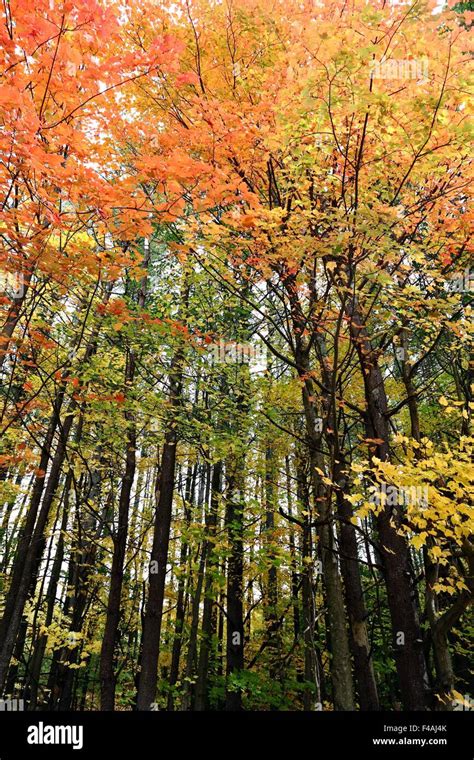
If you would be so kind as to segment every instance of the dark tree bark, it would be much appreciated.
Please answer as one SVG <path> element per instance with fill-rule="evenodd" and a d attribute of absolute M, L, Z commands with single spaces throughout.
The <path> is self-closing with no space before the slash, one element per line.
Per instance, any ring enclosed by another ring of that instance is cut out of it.
<path fill-rule="evenodd" d="M 185 687 L 182 705 L 183 710 L 193 709 L 195 692 L 194 685 L 196 675 L 197 665 L 199 619 L 206 561 L 209 548 L 208 533 L 210 512 L 207 507 L 209 499 L 210 481 L 210 466 L 207 462 L 203 467 L 201 485 L 198 502 L 198 513 L 200 514 L 203 503 L 205 511 L 205 538 L 201 545 L 199 563 L 195 586 L 192 588 L 191 595 L 192 600 L 191 607 L 191 616 L 185 674 Z"/>
<path fill-rule="evenodd" d="M 276 556 L 274 531 L 275 527 L 275 514 L 276 492 L 275 483 L 276 469 L 272 447 L 269 443 L 266 448 L 265 459 L 265 481 L 264 486 L 265 512 L 264 516 L 265 522 L 263 538 L 266 546 L 266 559 L 268 566 L 265 582 L 264 605 L 264 614 L 267 630 L 267 635 L 270 663 L 269 672 L 270 678 L 274 680 L 280 677 L 279 665 L 280 649 L 280 628 L 278 624 L 278 575 L 275 563 Z"/>
<path fill-rule="evenodd" d="M 237 711 L 242 709 L 241 691 L 237 688 L 232 688 L 230 683 L 232 676 L 243 670 L 244 664 L 244 632 L 243 599 L 243 501 L 242 484 L 239 480 L 242 476 L 242 468 L 234 462 L 230 465 L 227 477 L 226 515 L 226 523 L 230 547 L 230 553 L 227 563 L 226 618 L 226 672 L 227 682 L 225 710 L 230 711 Z"/>
<path fill-rule="evenodd" d="M 44 534 L 53 501 L 60 478 L 63 464 L 66 453 L 66 445 L 73 422 L 74 417 L 70 409 L 61 428 L 59 438 L 40 509 L 38 510 L 40 495 L 43 489 L 40 480 L 36 481 L 29 513 L 24 531 L 15 560 L 15 566 L 9 591 L 2 625 L 1 636 L 2 647 L 0 655 L 0 691 L 4 686 L 13 649 L 23 613 L 29 590 L 34 582 L 35 572 L 41 560 L 41 550 L 44 540 Z M 49 459 L 50 445 L 44 450 L 44 457 Z M 35 523 L 32 519 L 39 513 Z M 48 433 L 54 428 L 51 423 Z"/>
<path fill-rule="evenodd" d="M 289 544 L 291 564 L 291 585 L 292 597 L 293 623 L 294 641 L 297 642 L 300 636 L 301 630 L 299 596 L 299 584 L 295 536 L 295 533 L 292 522 L 290 520 L 289 529 Z M 293 511 L 292 507 L 293 503 L 291 481 L 290 462 L 289 457 L 285 457 L 285 466 L 288 513 L 289 517 L 293 518 Z"/>
<path fill-rule="evenodd" d="M 125 470 L 122 480 L 119 501 L 117 530 L 113 536 L 113 552 L 111 572 L 111 578 L 107 606 L 106 619 L 101 651 L 99 673 L 101 688 L 101 710 L 107 711 L 114 710 L 116 681 L 115 668 L 115 654 L 120 616 L 120 611 L 125 557 L 128 531 L 130 500 L 136 469 L 136 426 L 134 413 L 130 411 L 125 411 L 124 416 L 127 423 L 126 442 L 126 455 Z M 125 374 L 125 384 L 129 389 L 133 384 L 135 369 L 135 356 L 131 349 L 128 353 Z"/>
<path fill-rule="evenodd" d="M 187 605 L 186 582 L 186 567 L 188 556 L 188 543 L 182 538 L 179 559 L 180 575 L 178 583 L 176 610 L 173 639 L 172 653 L 169 680 L 168 710 L 173 710 L 174 704 L 173 688 L 177 682 L 179 677 L 179 670 L 182 647 L 182 638 Z M 193 467 L 188 467 L 186 478 L 185 499 L 185 503 L 186 523 L 190 523 L 192 506 L 194 499 L 194 490 L 198 467 L 196 463 Z"/>
<path fill-rule="evenodd" d="M 427 670 L 423 649 L 423 640 L 417 613 L 411 573 L 409 550 L 406 538 L 396 530 L 401 516 L 396 509 L 385 506 L 379 513 L 376 519 L 381 555 L 384 567 L 388 601 L 391 616 L 394 653 L 404 707 L 408 710 L 426 710 L 429 704 Z M 346 302 L 346 313 L 350 320 L 350 336 L 358 355 L 363 376 L 367 409 L 365 423 L 367 437 L 375 441 L 372 450 L 383 462 L 389 459 L 388 405 L 383 376 L 356 301 L 354 297 Z"/>
<path fill-rule="evenodd" d="M 375 711 L 380 709 L 377 687 L 374 672 L 369 638 L 367 628 L 367 621 L 368 615 L 365 603 L 359 563 L 357 542 L 355 529 L 351 522 L 353 514 L 352 507 L 345 497 L 347 481 L 341 470 L 345 469 L 343 461 L 339 460 L 335 474 L 335 480 L 338 484 L 336 495 L 338 514 L 341 520 L 340 527 L 341 570 L 344 582 L 345 596 L 349 619 L 351 652 L 352 652 L 360 709 L 364 711 Z"/>
<path fill-rule="evenodd" d="M 222 471 L 222 462 L 218 461 L 213 465 L 211 484 L 211 497 L 209 517 L 207 528 L 207 533 L 210 537 L 206 560 L 206 571 L 201 633 L 201 642 L 198 665 L 198 674 L 196 688 L 195 708 L 198 712 L 209 708 L 208 695 L 208 679 L 212 637 L 215 631 L 215 622 L 213 614 L 214 604 L 212 596 L 213 579 L 212 575 L 216 567 L 216 559 L 213 553 L 213 541 L 216 533 L 219 499 L 221 491 Z"/>
<path fill-rule="evenodd" d="M 141 664 L 137 694 L 137 710 L 150 711 L 156 692 L 159 651 L 169 543 L 173 501 L 177 438 L 176 421 L 172 416 L 167 427 L 161 462 L 161 466 L 156 486 L 157 501 L 150 569 L 155 572 L 150 572 L 148 586 L 148 596 L 143 624 Z M 177 350 L 170 372 L 170 399 L 171 415 L 180 408 L 183 377 L 183 350 Z"/>
<path fill-rule="evenodd" d="M 47 628 L 52 623 L 56 602 L 57 592 L 64 555 L 64 534 L 66 530 L 69 513 L 69 494 L 72 482 L 72 475 L 70 471 L 66 477 L 64 486 L 63 510 L 56 550 L 45 599 L 46 603 L 46 611 L 44 624 Z M 29 710 L 35 710 L 38 702 L 41 672 L 48 637 L 45 632 L 38 636 L 35 644 L 27 685 L 30 684 L 29 695 Z"/>

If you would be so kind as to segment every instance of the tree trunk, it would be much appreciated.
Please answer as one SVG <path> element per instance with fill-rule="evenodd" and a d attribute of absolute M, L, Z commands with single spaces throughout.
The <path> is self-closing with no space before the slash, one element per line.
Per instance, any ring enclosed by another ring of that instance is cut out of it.
<path fill-rule="evenodd" d="M 178 588 L 171 662 L 169 680 L 168 710 L 173 710 L 174 704 L 173 688 L 178 681 L 179 673 L 179 668 L 182 646 L 182 636 L 186 611 L 187 602 L 186 585 L 186 566 L 188 554 L 188 542 L 182 539 L 179 560 L 180 571 L 181 571 L 178 583 Z M 194 498 L 194 488 L 197 471 L 197 463 L 192 468 L 189 466 L 186 478 L 185 501 L 186 522 L 189 524 L 191 517 L 191 509 Z"/>
<path fill-rule="evenodd" d="M 126 458 L 125 471 L 122 480 L 119 502 L 117 531 L 113 537 L 113 552 L 111 572 L 111 579 L 108 597 L 106 619 L 101 649 L 99 673 L 101 688 L 101 710 L 106 711 L 114 710 L 116 681 L 115 670 L 115 653 L 120 614 L 124 567 L 128 530 L 130 500 L 136 469 L 136 432 L 135 417 L 133 411 L 126 411 L 124 416 L 127 423 L 126 444 Z M 135 359 L 134 354 L 131 349 L 128 354 L 125 375 L 125 385 L 130 388 L 133 384 L 135 369 Z"/>
<path fill-rule="evenodd" d="M 265 525 L 263 537 L 266 551 L 266 560 L 267 568 L 264 598 L 264 617 L 267 629 L 267 637 L 270 663 L 269 674 L 272 681 L 279 677 L 280 637 L 278 622 L 278 576 L 275 561 L 276 557 L 275 540 L 275 506 L 277 502 L 274 483 L 277 470 L 274 459 L 274 451 L 268 443 L 265 454 L 265 478 L 264 489 L 265 511 L 264 515 Z"/>
<path fill-rule="evenodd" d="M 216 562 L 213 552 L 214 548 L 213 543 L 216 531 L 219 499 L 221 490 L 222 470 L 222 461 L 217 461 L 213 467 L 211 485 L 211 497 L 209 517 L 207 532 L 210 538 L 206 561 L 206 574 L 201 631 L 201 642 L 198 665 L 198 676 L 196 686 L 195 710 L 202 711 L 208 709 L 208 675 L 211 643 L 213 632 L 213 600 L 212 596 L 213 582 L 212 575 L 216 566 Z"/>
<path fill-rule="evenodd" d="M 226 523 L 230 547 L 230 554 L 228 558 L 227 567 L 226 616 L 227 620 L 226 637 L 226 677 L 227 681 L 225 711 L 237 711 L 242 709 L 242 703 L 241 692 L 239 688 L 233 688 L 231 683 L 232 677 L 242 671 L 244 666 L 244 634 L 243 601 L 243 500 L 242 485 L 240 481 L 242 474 L 241 459 L 237 457 L 238 462 L 233 462 L 228 477 L 226 504 Z"/>
<path fill-rule="evenodd" d="M 396 531 L 400 516 L 395 508 L 392 512 L 386 505 L 376 518 L 380 547 L 380 551 L 384 567 L 388 601 L 391 617 L 394 652 L 403 704 L 406 710 L 424 710 L 428 709 L 427 690 L 427 671 L 423 650 L 423 641 L 415 604 L 412 585 L 408 541 Z M 356 299 L 352 298 L 347 305 L 347 313 L 350 319 L 350 330 L 351 340 L 357 352 L 363 376 L 367 409 L 365 420 L 367 438 L 376 440 L 372 448 L 383 462 L 389 459 L 388 405 L 383 377 L 359 312 Z"/>
<path fill-rule="evenodd" d="M 158 498 L 155 521 L 148 588 L 148 596 L 143 624 L 141 663 L 137 696 L 137 710 L 148 711 L 155 700 L 163 607 L 167 566 L 174 488 L 174 481 L 177 443 L 176 420 L 172 418 L 168 422 L 162 456 L 161 467 L 156 488 Z M 179 349 L 172 364 L 170 375 L 170 396 L 171 412 L 177 412 L 181 403 L 183 351 Z"/>
<path fill-rule="evenodd" d="M 366 623 L 368 615 L 365 604 L 358 555 L 358 550 L 355 529 L 351 522 L 353 514 L 352 507 L 346 499 L 344 494 L 347 481 L 340 470 L 345 468 L 342 461 L 335 470 L 334 478 L 338 485 L 336 492 L 338 515 L 341 519 L 340 530 L 341 568 L 344 584 L 346 603 L 349 618 L 350 638 L 360 709 L 364 711 L 375 711 L 380 709 L 372 659 L 371 650 Z"/>
<path fill-rule="evenodd" d="M 66 417 L 61 429 L 60 435 L 40 510 L 29 543 L 25 540 L 31 528 L 32 514 L 36 514 L 37 507 L 36 500 L 40 489 L 36 483 L 26 527 L 15 563 L 15 569 L 7 598 L 4 620 L 2 624 L 2 647 L 0 657 L 0 691 L 4 686 L 10 661 L 28 594 L 35 576 L 35 571 L 42 557 L 37 555 L 44 541 L 44 535 L 50 511 L 59 481 L 66 452 L 66 446 L 73 421 L 73 414 L 69 413 Z"/>

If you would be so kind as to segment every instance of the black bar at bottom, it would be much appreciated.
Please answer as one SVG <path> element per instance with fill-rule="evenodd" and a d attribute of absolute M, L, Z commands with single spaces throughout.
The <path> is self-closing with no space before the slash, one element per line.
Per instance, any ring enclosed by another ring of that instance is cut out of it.
<path fill-rule="evenodd" d="M 473 712 L 429 713 L 351 713 L 311 712 L 210 713 L 124 712 L 107 713 L 91 712 L 80 713 L 18 712 L 0 711 L 0 760 L 19 760 L 24 757 L 51 758 L 100 758 L 104 760 L 115 758 L 167 758 L 202 755 L 225 758 L 229 756 L 261 753 L 266 759 L 273 753 L 279 757 L 290 752 L 289 760 L 295 760 L 295 755 L 334 760 L 339 756 L 423 758 L 449 758 L 453 760 L 474 760 L 472 741 Z"/>

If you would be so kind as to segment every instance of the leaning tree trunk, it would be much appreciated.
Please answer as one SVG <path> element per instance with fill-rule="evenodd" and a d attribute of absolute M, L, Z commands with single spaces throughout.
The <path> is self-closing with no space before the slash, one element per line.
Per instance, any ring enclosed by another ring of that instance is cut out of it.
<path fill-rule="evenodd" d="M 7 676 L 8 669 L 29 591 L 32 585 L 39 562 L 38 552 L 44 541 L 44 536 L 51 507 L 61 475 L 62 468 L 66 453 L 67 442 L 74 418 L 72 414 L 68 414 L 62 426 L 59 439 L 42 502 L 34 528 L 29 545 L 22 547 L 22 551 L 16 560 L 18 571 L 14 572 L 7 600 L 2 633 L 2 647 L 0 657 L 0 691 L 3 687 Z"/>
<path fill-rule="evenodd" d="M 65 480 L 63 495 L 63 511 L 56 549 L 46 596 L 46 611 L 44 625 L 45 629 L 52 623 L 56 601 L 56 596 L 64 555 L 64 535 L 67 528 L 67 523 L 69 516 L 69 496 L 72 480 L 72 473 L 69 472 Z M 38 637 L 35 644 L 29 677 L 30 686 L 29 705 L 29 710 L 36 710 L 40 685 L 41 671 L 48 638 L 47 632 L 43 632 Z"/>

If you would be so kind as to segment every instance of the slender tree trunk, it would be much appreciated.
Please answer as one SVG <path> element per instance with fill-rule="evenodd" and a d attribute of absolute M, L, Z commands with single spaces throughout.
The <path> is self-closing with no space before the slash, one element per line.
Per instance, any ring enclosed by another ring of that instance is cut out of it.
<path fill-rule="evenodd" d="M 174 706 L 173 688 L 178 681 L 180 660 L 182 648 L 182 637 L 187 604 L 186 591 L 186 569 L 188 554 L 188 542 L 182 538 L 179 558 L 180 574 L 178 585 L 172 652 L 169 680 L 168 710 L 172 710 Z M 186 523 L 189 524 L 191 517 L 191 513 L 194 496 L 194 487 L 197 471 L 197 463 L 191 468 L 189 465 L 186 478 L 185 501 Z"/>
<path fill-rule="evenodd" d="M 289 543 L 291 566 L 291 588 L 292 596 L 293 624 L 294 642 L 298 641 L 301 631 L 299 597 L 299 584 L 296 551 L 295 532 L 292 524 L 290 521 L 289 530 Z M 291 519 L 293 516 L 292 504 L 293 505 L 289 457 L 285 457 L 285 467 L 287 496 L 288 514 Z"/>
<path fill-rule="evenodd" d="M 358 556 L 358 550 L 355 529 L 351 522 L 353 514 L 351 506 L 344 495 L 347 481 L 341 470 L 346 469 L 341 458 L 335 468 L 334 479 L 338 484 L 336 495 L 338 510 L 338 514 L 341 519 L 340 532 L 341 568 L 344 584 L 346 602 L 349 618 L 351 651 L 354 661 L 354 668 L 359 700 L 360 709 L 364 711 L 379 710 L 379 701 L 373 666 L 370 643 L 367 628 L 367 621 L 368 615 L 365 603 Z"/>
<path fill-rule="evenodd" d="M 226 672 L 227 684 L 225 710 L 230 711 L 242 710 L 241 689 L 231 687 L 232 675 L 237 675 L 244 668 L 244 630 L 243 607 L 243 495 L 241 479 L 242 475 L 242 463 L 239 456 L 237 462 L 233 462 L 228 473 L 226 512 L 226 522 L 230 548 L 227 566 L 226 615 L 227 620 L 226 637 Z"/>
<path fill-rule="evenodd" d="M 338 563 L 335 543 L 334 520 L 332 512 L 331 499 L 327 496 L 319 474 L 322 470 L 324 464 L 319 453 L 321 446 L 321 434 L 317 432 L 319 428 L 314 402 L 315 392 L 308 373 L 309 369 L 301 356 L 298 363 L 302 370 L 303 398 L 311 467 L 311 480 L 318 513 L 317 522 L 319 527 L 318 534 L 322 567 L 322 580 L 326 598 L 331 652 L 330 662 L 334 709 L 351 711 L 355 709 L 348 629 L 342 584 Z"/>
<path fill-rule="evenodd" d="M 208 676 L 211 642 L 214 631 L 213 620 L 213 600 L 212 596 L 213 582 L 212 576 L 216 566 L 216 560 L 213 553 L 213 541 L 215 537 L 217 522 L 218 506 L 221 489 L 222 471 L 222 462 L 218 461 L 213 465 L 211 485 L 211 497 L 209 517 L 207 532 L 210 538 L 206 561 L 206 571 L 201 634 L 201 642 L 198 665 L 198 675 L 196 689 L 195 709 L 199 712 L 208 708 Z"/>
<path fill-rule="evenodd" d="M 313 546 L 310 511 L 310 498 L 307 480 L 300 457 L 297 457 L 297 497 L 304 513 L 302 529 L 301 554 L 302 574 L 302 617 L 304 648 L 304 680 L 309 684 L 314 685 L 314 696 L 309 689 L 305 690 L 303 697 L 303 706 L 306 711 L 314 710 L 315 704 L 322 705 L 322 672 L 319 666 L 319 661 L 315 637 L 316 612 L 315 608 L 313 586 Z"/>
<path fill-rule="evenodd" d="M 68 567 L 67 580 L 62 608 L 64 621 L 69 619 L 68 631 L 73 636 L 82 632 L 86 614 L 93 597 L 94 589 L 90 587 L 90 579 L 96 565 L 101 558 L 98 547 L 105 526 L 109 521 L 112 491 L 111 491 L 99 517 L 87 511 L 84 516 L 80 513 L 83 496 L 88 486 L 88 498 L 92 501 L 100 500 L 101 482 L 101 474 L 94 470 L 90 476 L 82 481 L 76 491 L 77 497 L 76 508 L 77 542 L 72 548 Z M 52 710 L 70 709 L 73 692 L 74 670 L 68 666 L 77 662 L 78 647 L 71 648 L 66 646 L 54 651 L 47 684 L 50 694 L 50 706 Z"/>
<path fill-rule="evenodd" d="M 199 629 L 199 618 L 206 560 L 209 549 L 208 533 L 210 513 L 207 507 L 209 499 L 210 479 L 210 465 L 206 464 L 203 474 L 202 491 L 198 503 L 198 514 L 200 514 L 202 505 L 204 503 L 205 515 L 205 537 L 201 547 L 196 583 L 192 591 L 191 618 L 185 674 L 186 685 L 183 700 L 182 710 L 193 709 L 195 691 L 194 687 L 197 665 L 198 633 Z"/>
<path fill-rule="evenodd" d="M 111 572 L 111 580 L 108 598 L 106 620 L 100 658 L 99 674 L 101 687 L 101 710 L 114 710 L 116 681 L 115 668 L 115 653 L 117 642 L 123 581 L 124 565 L 128 533 L 130 501 L 136 468 L 136 428 L 135 413 L 130 409 L 126 409 L 124 416 L 127 425 L 126 436 L 126 452 L 125 471 L 122 480 L 119 503 L 117 531 L 113 538 L 114 545 Z M 125 371 L 125 391 L 133 389 L 136 360 L 133 348 L 128 348 Z M 137 302 L 139 309 L 144 309 L 147 289 L 147 273 L 141 279 Z M 145 240 L 145 248 L 144 267 L 148 267 L 150 255 L 148 240 Z"/>
<path fill-rule="evenodd" d="M 276 558 L 275 539 L 275 519 L 276 489 L 274 484 L 277 470 L 275 464 L 273 448 L 268 443 L 265 454 L 265 479 L 264 488 L 265 510 L 264 516 L 265 520 L 264 541 L 266 548 L 266 560 L 268 568 L 266 576 L 264 599 L 264 616 L 267 628 L 267 636 L 270 662 L 269 675 L 272 680 L 279 678 L 280 634 L 278 623 L 278 575 L 275 563 Z"/>
<path fill-rule="evenodd" d="M 101 649 L 99 675 L 101 686 L 101 710 L 107 711 L 114 710 L 116 682 L 115 669 L 115 653 L 120 616 L 120 612 L 129 518 L 130 500 L 136 469 L 136 427 L 134 413 L 126 410 L 124 416 L 127 423 L 126 442 L 126 456 L 125 471 L 122 480 L 119 502 L 117 531 L 113 537 L 113 552 L 111 572 L 111 579 L 108 597 L 106 619 Z M 135 356 L 131 349 L 128 353 L 125 375 L 125 385 L 132 388 L 135 370 Z"/>
<path fill-rule="evenodd" d="M 173 500 L 177 439 L 176 420 L 171 417 L 166 431 L 159 476 L 156 490 L 158 494 L 148 588 L 148 596 L 143 624 L 141 666 L 137 695 L 137 710 L 149 711 L 155 699 L 157 679 L 159 651 L 169 543 Z M 171 391 L 170 396 L 171 412 L 177 413 L 181 403 L 182 382 L 183 372 L 182 368 L 183 354 L 181 348 L 176 354 L 170 374 Z"/>
<path fill-rule="evenodd" d="M 7 675 L 8 668 L 29 590 L 32 585 L 36 568 L 41 558 L 38 553 L 44 541 L 44 534 L 51 507 L 59 481 L 66 452 L 66 445 L 74 418 L 70 412 L 66 417 L 61 429 L 60 435 L 40 510 L 28 546 L 23 540 L 16 562 L 17 566 L 13 576 L 7 600 L 2 631 L 2 647 L 0 657 L 0 689 L 3 688 Z M 32 499 L 33 512 L 36 512 L 36 504 Z"/>
<path fill-rule="evenodd" d="M 46 595 L 46 610 L 44 624 L 46 628 L 51 625 L 53 618 L 56 601 L 57 590 L 64 556 L 64 535 L 67 527 L 67 523 L 69 515 L 69 494 L 71 487 L 73 473 L 69 472 L 65 480 L 64 489 L 63 510 L 56 550 Z M 40 684 L 41 670 L 48 638 L 47 633 L 41 633 L 38 637 L 35 646 L 31 664 L 31 668 L 29 678 L 30 687 L 29 702 L 29 710 L 35 710 L 36 709 Z"/>
<path fill-rule="evenodd" d="M 307 330 L 307 320 L 304 315 L 298 294 L 297 284 L 294 275 L 288 273 L 285 277 L 285 287 L 289 298 L 294 337 L 294 351 L 295 361 L 301 386 L 310 464 L 310 475 L 317 513 L 318 537 L 322 567 L 322 579 L 327 609 L 331 652 L 330 657 L 330 667 L 333 692 L 334 710 L 354 710 L 354 692 L 347 621 L 342 584 L 338 563 L 335 542 L 334 520 L 331 501 L 322 480 L 324 469 L 324 461 L 321 451 L 321 445 L 324 433 L 317 407 L 317 394 L 312 377 L 309 356 L 310 344 L 306 342 L 304 337 Z"/>

